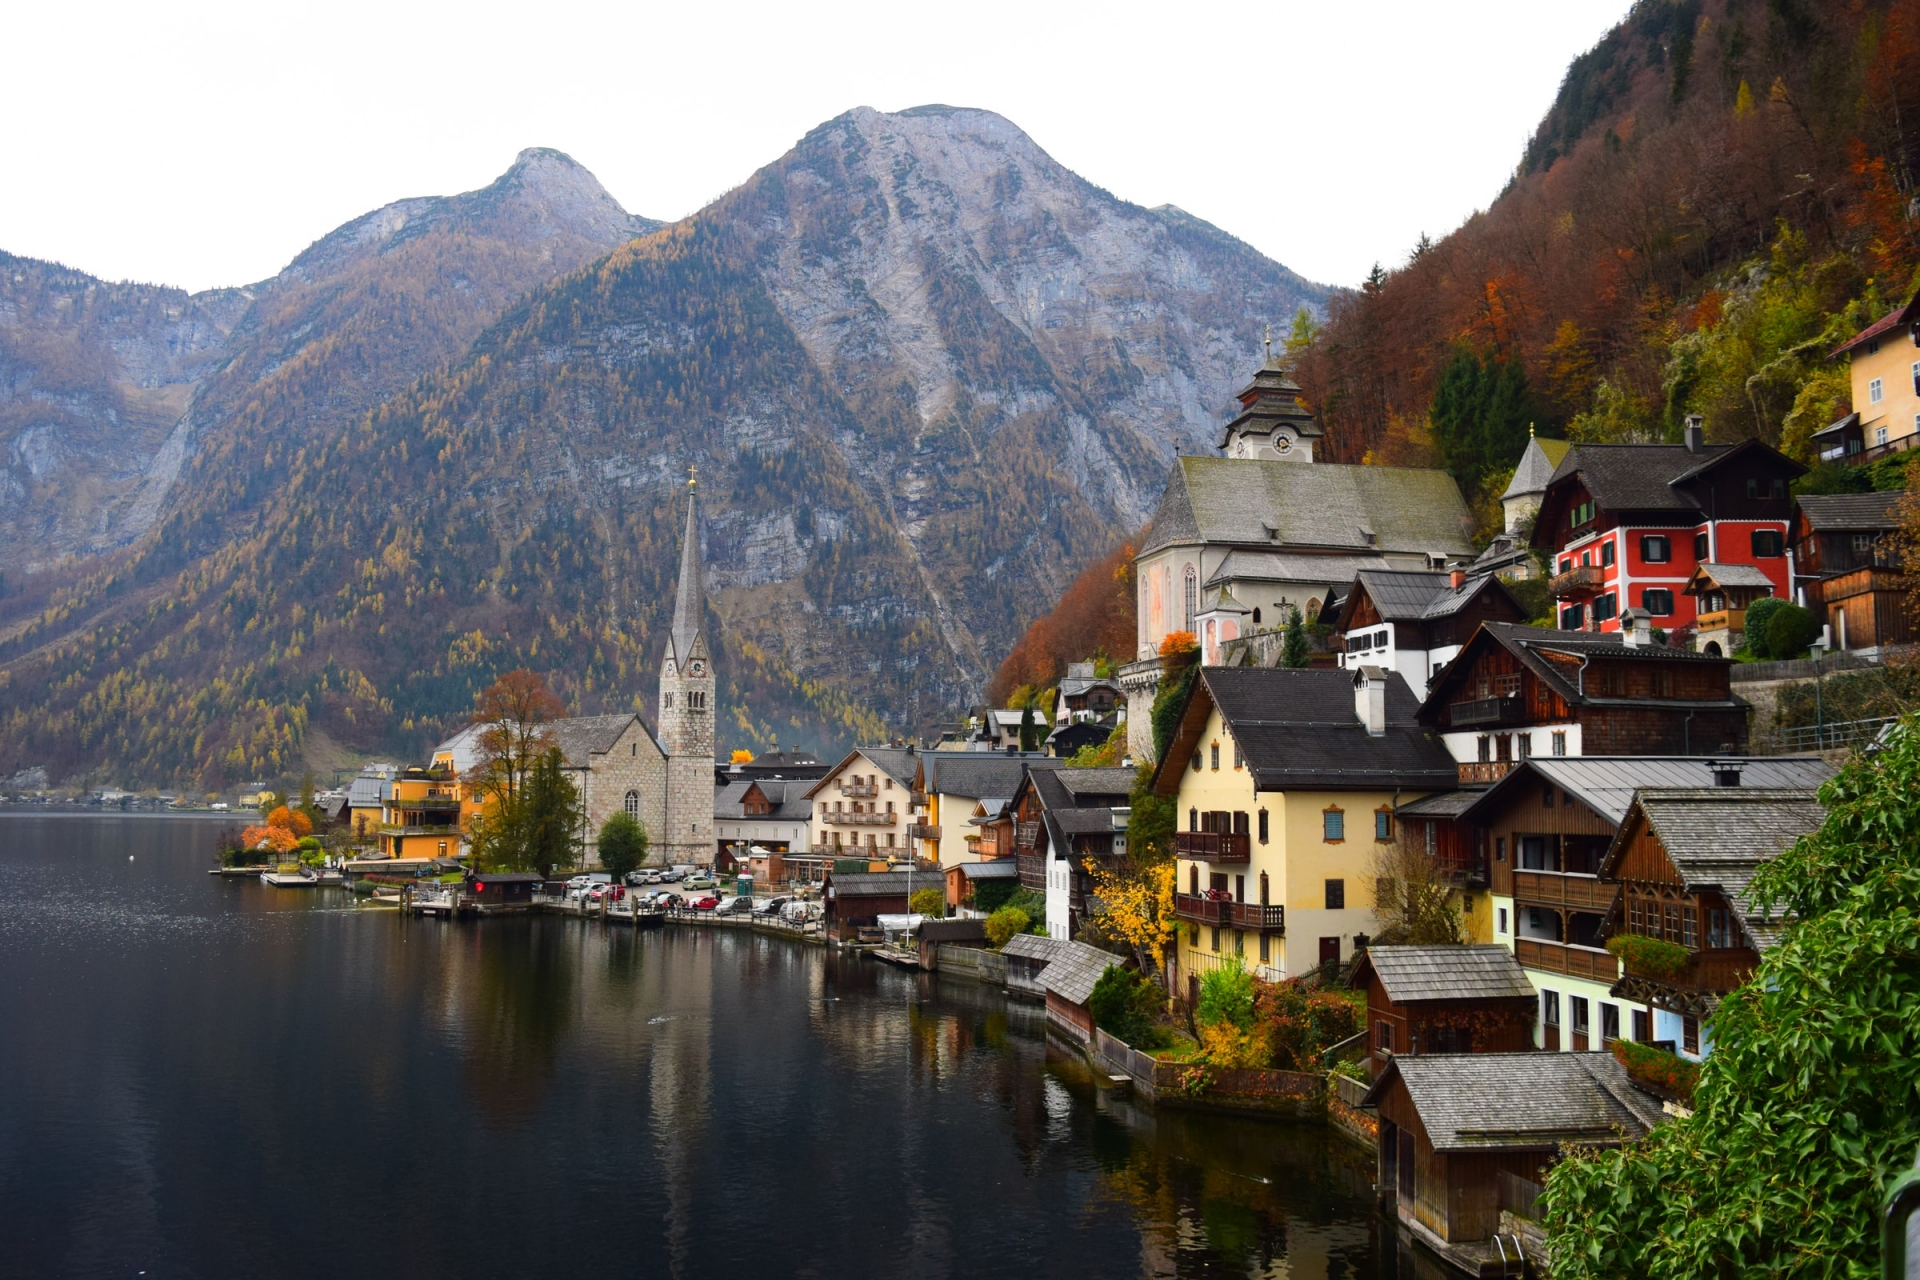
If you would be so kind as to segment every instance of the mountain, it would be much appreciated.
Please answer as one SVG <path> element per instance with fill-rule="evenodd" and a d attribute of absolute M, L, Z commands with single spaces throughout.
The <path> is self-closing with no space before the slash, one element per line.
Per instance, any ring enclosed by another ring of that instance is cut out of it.
<path fill-rule="evenodd" d="M 1809 433 L 1847 412 L 1847 375 L 1826 353 L 1863 323 L 1909 297 L 1920 261 L 1915 175 L 1920 172 L 1920 124 L 1909 106 L 1920 94 L 1920 2 L 1893 0 L 1827 5 L 1802 0 L 1643 0 L 1591 50 L 1574 60 L 1505 190 L 1482 212 L 1436 242 L 1423 237 L 1406 260 L 1332 303 L 1328 323 L 1297 372 L 1328 433 L 1330 457 L 1417 462 L 1460 457 L 1473 440 L 1504 439 L 1501 455 L 1474 458 L 1494 496 L 1526 443 L 1529 425 L 1591 441 L 1677 439 L 1686 415 L 1700 413 L 1713 440 L 1763 439 L 1805 458 Z"/>
<path fill-rule="evenodd" d="M 0 476 L 0 570 L 32 569 L 126 545 L 148 532 L 168 509 L 185 470 L 192 517 L 172 531 L 175 564 L 224 542 L 236 511 L 252 508 L 290 452 L 331 435 L 421 374 L 459 356 L 486 325 L 534 288 L 661 224 L 626 214 L 587 171 L 558 151 L 528 150 L 494 184 L 464 195 L 401 200 L 357 219 L 312 245 L 275 278 L 252 286 L 199 293 L 103 281 L 51 264 L 0 256 L 0 437 L 9 447 Z"/>
<path fill-rule="evenodd" d="M 256 397 L 265 430 L 228 430 L 181 478 L 168 513 L 131 556 L 15 627 L 0 658 L 0 757 L 68 776 L 104 765 L 126 777 L 215 783 L 368 750 L 414 753 L 465 712 L 477 687 L 516 664 L 541 669 L 580 712 L 651 705 L 689 467 L 699 476 L 725 745 L 799 741 L 820 749 L 929 726 L 976 696 L 998 657 L 1080 568 L 1144 522 L 1175 451 L 1209 445 L 1232 392 L 1258 363 L 1262 330 L 1327 295 L 1198 218 L 1124 203 L 1057 165 L 1012 124 L 988 112 L 935 107 L 888 115 L 861 108 L 827 123 L 712 206 L 527 294 L 453 359 L 349 422 L 326 429 L 297 412 L 318 399 L 295 380 Z"/>

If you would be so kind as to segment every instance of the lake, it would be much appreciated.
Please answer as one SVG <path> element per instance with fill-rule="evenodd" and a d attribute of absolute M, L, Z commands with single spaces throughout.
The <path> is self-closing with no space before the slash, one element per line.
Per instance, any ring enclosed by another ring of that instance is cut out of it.
<path fill-rule="evenodd" d="M 450 924 L 357 907 L 339 890 L 282 890 L 205 875 L 218 822 L 182 817 L 0 814 L 0 1275 L 93 1277 L 770 1276 L 1193 1276 L 1382 1277 L 1409 1267 L 1371 1207 L 1372 1158 L 1321 1128 L 1143 1107 L 1096 1092 L 1081 1060 L 1048 1046 L 1041 1010 L 964 979 L 934 979 L 779 939 L 679 926 L 640 934 L 557 917 Z"/>

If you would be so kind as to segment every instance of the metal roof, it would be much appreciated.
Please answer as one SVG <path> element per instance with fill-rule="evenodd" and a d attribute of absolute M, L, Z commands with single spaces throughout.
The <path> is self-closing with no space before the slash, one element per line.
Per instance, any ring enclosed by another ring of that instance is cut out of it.
<path fill-rule="evenodd" d="M 967 880 L 1017 878 L 1019 874 L 1017 860 L 1010 858 L 1004 858 L 986 861 L 962 863 L 948 870 L 958 869 Z"/>
<path fill-rule="evenodd" d="M 1611 1052 L 1534 1052 L 1395 1056 L 1369 1089 L 1362 1105 L 1377 1104 L 1396 1079 L 1403 1082 L 1435 1151 L 1551 1149 L 1565 1142 L 1611 1144 L 1644 1136 L 1663 1116 L 1657 1101 L 1635 1088 Z"/>
<path fill-rule="evenodd" d="M 1446 1000 L 1517 999 L 1534 1000 L 1538 995 L 1511 951 L 1497 944 L 1461 946 L 1369 946 L 1355 962 L 1351 984 L 1363 986 L 1363 974 L 1369 970 L 1379 977 L 1388 997 L 1396 1004 Z"/>
<path fill-rule="evenodd" d="M 1583 757 L 1534 757 L 1522 763 L 1487 791 L 1468 811 L 1487 809 L 1517 789 L 1538 785 L 1538 779 L 1547 779 L 1617 825 L 1624 819 L 1639 789 L 1709 788 L 1715 785 L 1713 765 L 1738 763 L 1742 771 L 1742 786 L 1738 790 L 1779 788 L 1814 789 L 1833 775 L 1836 769 L 1818 756 L 1749 757 L 1659 757 L 1591 756 Z"/>
<path fill-rule="evenodd" d="M 1477 787 L 1443 792 L 1399 805 L 1395 811 L 1397 817 L 1458 817 L 1482 797 L 1488 788 Z"/>

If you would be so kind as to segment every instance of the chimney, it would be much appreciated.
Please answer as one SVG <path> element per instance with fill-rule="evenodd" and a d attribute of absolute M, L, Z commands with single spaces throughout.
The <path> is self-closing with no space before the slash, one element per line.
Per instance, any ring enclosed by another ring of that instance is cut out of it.
<path fill-rule="evenodd" d="M 1710 762 L 1709 766 L 1713 774 L 1715 787 L 1739 788 L 1742 784 L 1743 763 L 1737 760 L 1719 760 Z"/>
<path fill-rule="evenodd" d="M 1619 617 L 1621 640 L 1624 645 L 1635 648 L 1646 646 L 1651 640 L 1651 632 L 1641 611 L 1630 608 L 1622 611 Z"/>
<path fill-rule="evenodd" d="M 1450 575 L 1450 585 L 1453 590 L 1458 591 L 1464 586 L 1466 578 L 1465 570 L 1461 568 L 1454 568 Z"/>
<path fill-rule="evenodd" d="M 1387 671 L 1382 667 L 1367 665 L 1359 668 L 1354 677 L 1356 717 L 1371 737 L 1384 737 L 1386 726 L 1386 702 Z"/>
<path fill-rule="evenodd" d="M 1684 439 L 1686 448 L 1689 453 L 1698 454 L 1702 451 L 1704 442 L 1703 415 L 1691 414 L 1685 417 Z"/>

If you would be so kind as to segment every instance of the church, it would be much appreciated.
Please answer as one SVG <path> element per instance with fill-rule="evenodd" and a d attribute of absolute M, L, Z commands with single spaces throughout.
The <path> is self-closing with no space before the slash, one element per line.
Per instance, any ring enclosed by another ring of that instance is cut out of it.
<path fill-rule="evenodd" d="M 715 855 L 714 673 L 705 626 L 705 609 L 695 487 L 689 479 L 687 519 L 673 617 L 659 675 L 656 739 L 637 713 L 565 718 L 553 723 L 552 732 L 581 795 L 584 817 L 581 839 L 585 863 L 594 864 L 598 831 L 612 814 L 623 809 L 640 820 L 649 838 L 649 863 L 711 863 Z"/>

